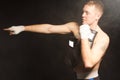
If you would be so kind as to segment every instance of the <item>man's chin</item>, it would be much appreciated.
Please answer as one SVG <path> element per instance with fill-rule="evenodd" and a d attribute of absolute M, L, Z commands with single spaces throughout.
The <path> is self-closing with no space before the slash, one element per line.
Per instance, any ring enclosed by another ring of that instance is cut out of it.
<path fill-rule="evenodd" d="M 83 22 L 81 23 L 83 24 L 87 24 L 89 23 Z"/>

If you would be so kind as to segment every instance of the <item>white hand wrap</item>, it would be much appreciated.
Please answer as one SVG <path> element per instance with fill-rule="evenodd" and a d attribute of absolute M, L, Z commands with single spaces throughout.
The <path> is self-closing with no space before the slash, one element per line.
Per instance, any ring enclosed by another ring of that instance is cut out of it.
<path fill-rule="evenodd" d="M 14 34 L 18 34 L 23 31 L 24 31 L 25 27 L 23 26 L 13 26 L 9 28 L 13 35 Z"/>
<path fill-rule="evenodd" d="M 90 37 L 88 36 L 92 33 L 91 32 L 89 25 L 85 24 L 80 26 L 80 31 L 81 39 L 86 39 Z"/>

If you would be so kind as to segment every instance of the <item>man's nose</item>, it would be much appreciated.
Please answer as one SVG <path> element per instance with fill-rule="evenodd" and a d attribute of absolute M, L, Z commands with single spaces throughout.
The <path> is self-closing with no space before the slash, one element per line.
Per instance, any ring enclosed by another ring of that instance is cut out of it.
<path fill-rule="evenodd" d="M 85 17 L 85 13 L 82 13 L 82 17 Z"/>

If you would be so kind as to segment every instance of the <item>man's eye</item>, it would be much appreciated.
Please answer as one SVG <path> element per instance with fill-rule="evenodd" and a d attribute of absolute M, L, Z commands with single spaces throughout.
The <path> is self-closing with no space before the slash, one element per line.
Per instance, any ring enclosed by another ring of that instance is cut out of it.
<path fill-rule="evenodd" d="M 87 16 L 89 13 L 90 12 L 86 12 Z"/>

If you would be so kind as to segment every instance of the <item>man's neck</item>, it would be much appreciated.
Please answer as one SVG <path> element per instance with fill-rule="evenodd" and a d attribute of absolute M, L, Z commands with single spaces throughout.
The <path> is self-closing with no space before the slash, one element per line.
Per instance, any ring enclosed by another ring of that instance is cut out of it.
<path fill-rule="evenodd" d="M 92 25 L 90 25 L 90 28 L 93 30 L 98 31 L 99 26 L 96 24 Z"/>

